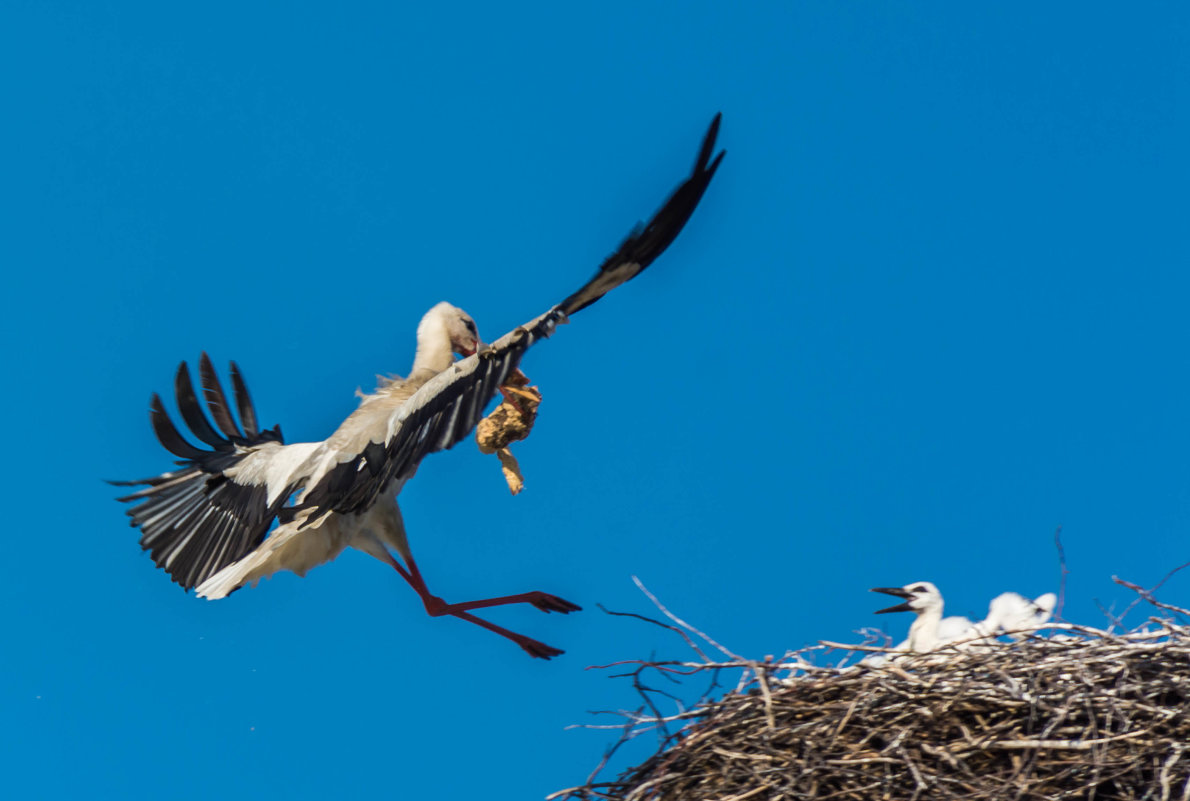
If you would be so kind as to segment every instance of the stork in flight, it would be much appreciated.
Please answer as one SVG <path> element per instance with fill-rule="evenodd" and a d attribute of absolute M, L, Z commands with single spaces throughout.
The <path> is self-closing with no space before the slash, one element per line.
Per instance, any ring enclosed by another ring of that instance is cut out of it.
<path fill-rule="evenodd" d="M 180 459 L 177 469 L 149 478 L 113 484 L 144 487 L 117 500 L 133 504 L 126 512 L 142 533 L 140 544 L 173 581 L 207 599 L 222 599 L 240 587 L 285 569 L 302 575 L 352 546 L 390 565 L 414 588 L 431 616 L 452 615 L 510 639 L 532 656 L 547 659 L 563 652 L 471 614 L 473 610 L 525 602 L 543 611 L 569 613 L 581 607 L 541 591 L 450 604 L 430 592 L 409 547 L 396 497 L 427 455 L 454 446 L 474 429 L 485 409 L 530 346 L 554 333 L 556 326 L 643 271 L 674 241 L 696 208 L 725 153 L 713 154 L 721 117 L 717 114 L 706 132 L 692 172 L 647 224 L 636 228 L 584 286 L 541 315 L 487 345 L 482 342 L 472 317 L 446 302 L 432 307 L 418 324 L 416 354 L 408 378 L 384 382 L 323 442 L 284 444 L 279 426 L 262 430 L 240 370 L 232 361 L 230 374 L 238 422 L 209 357 L 203 353 L 198 367 L 210 420 L 204 415 L 186 363 L 179 365 L 174 389 L 181 419 L 204 447 L 193 445 L 178 432 L 156 393 L 151 398 L 150 421 L 160 443 Z"/>

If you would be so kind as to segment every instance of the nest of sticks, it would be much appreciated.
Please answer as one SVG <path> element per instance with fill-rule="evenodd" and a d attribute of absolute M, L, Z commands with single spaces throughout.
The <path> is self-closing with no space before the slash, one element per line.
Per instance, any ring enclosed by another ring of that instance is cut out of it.
<path fill-rule="evenodd" d="M 896 799 L 1190 799 L 1190 628 L 1164 615 L 1126 633 L 1056 623 L 1012 641 L 995 641 L 919 655 L 899 655 L 882 665 L 816 666 L 814 660 L 843 646 L 861 652 L 887 649 L 826 643 L 759 662 L 742 659 L 705 638 L 729 658 L 717 661 L 706 657 L 686 632 L 706 637 L 671 615 L 676 630 L 702 655 L 693 661 L 622 663 L 644 702 L 637 711 L 616 713 L 624 717 L 619 745 L 644 731 L 662 732 L 658 752 L 614 781 L 597 781 L 598 768 L 585 785 L 558 792 L 549 798 L 641 800 Z M 698 676 L 714 678 L 696 705 L 665 715 L 661 709 L 675 697 L 674 684 Z M 730 671 L 738 671 L 738 684 L 716 699 L 713 688 Z"/>

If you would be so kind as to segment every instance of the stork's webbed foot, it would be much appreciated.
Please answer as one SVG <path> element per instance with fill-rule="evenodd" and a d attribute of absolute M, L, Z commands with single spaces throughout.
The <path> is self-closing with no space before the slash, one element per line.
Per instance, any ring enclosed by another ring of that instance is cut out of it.
<path fill-rule="evenodd" d="M 510 638 L 515 642 L 527 653 L 532 657 L 547 660 L 566 653 L 562 650 L 548 645 L 528 637 L 519 635 Z"/>
<path fill-rule="evenodd" d="M 566 614 L 577 611 L 581 611 L 582 607 L 558 596 L 538 591 L 526 594 L 526 601 L 546 613 L 555 612 Z"/>

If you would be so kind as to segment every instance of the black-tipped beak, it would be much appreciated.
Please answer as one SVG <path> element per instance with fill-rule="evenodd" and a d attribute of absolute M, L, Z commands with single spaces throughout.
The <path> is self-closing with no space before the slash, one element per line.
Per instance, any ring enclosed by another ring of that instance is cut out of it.
<path fill-rule="evenodd" d="M 871 591 L 908 599 L 912 594 L 903 588 L 894 587 L 888 588 L 872 588 Z M 875 614 L 879 614 L 909 611 L 914 611 L 908 602 L 876 611 Z"/>

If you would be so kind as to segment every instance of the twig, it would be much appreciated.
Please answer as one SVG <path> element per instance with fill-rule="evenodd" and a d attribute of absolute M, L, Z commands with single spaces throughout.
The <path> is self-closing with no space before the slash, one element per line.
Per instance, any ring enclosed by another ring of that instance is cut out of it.
<path fill-rule="evenodd" d="M 705 661 L 710 661 L 709 657 L 707 657 L 688 635 L 676 626 L 672 626 L 652 618 L 637 613 L 627 612 L 617 612 L 608 609 L 601 604 L 597 603 L 596 606 L 608 615 L 631 617 L 645 621 L 674 632 L 678 634 L 686 643 L 689 647 L 693 650 Z"/>
<path fill-rule="evenodd" d="M 1174 612 L 1174 613 L 1186 616 L 1190 616 L 1190 610 L 1158 601 L 1152 595 L 1150 590 L 1146 590 L 1135 584 L 1119 578 L 1113 575 L 1112 578 L 1113 582 L 1132 590 L 1138 594 L 1140 598 L 1159 608 Z"/>
<path fill-rule="evenodd" d="M 1161 797 L 1161 801 L 1168 801 L 1170 794 L 1170 769 L 1172 765 L 1178 761 L 1185 747 L 1184 745 L 1179 744 L 1174 746 L 1169 756 L 1162 765 L 1159 775 L 1159 782 L 1162 790 Z"/>
<path fill-rule="evenodd" d="M 1062 525 L 1058 525 L 1054 533 L 1054 541 L 1058 554 L 1060 569 L 1060 577 L 1059 590 L 1056 608 L 1054 614 L 1055 619 L 1061 620 L 1064 607 L 1067 577 L 1070 572 L 1067 566 L 1064 549 L 1061 539 Z"/>
<path fill-rule="evenodd" d="M 846 644 L 823 640 L 817 642 L 823 646 L 830 649 L 854 651 L 859 651 L 875 653 L 903 653 L 893 648 L 885 647 L 871 646 L 856 644 Z"/>
<path fill-rule="evenodd" d="M 1109 634 L 1117 627 L 1123 628 L 1123 616 L 1127 614 L 1128 610 L 1126 608 L 1124 613 L 1117 617 L 1097 599 L 1094 600 L 1095 605 L 1106 618 L 1108 618 L 1110 624 L 1106 630 Z"/>
<path fill-rule="evenodd" d="M 765 785 L 761 785 L 746 792 L 728 797 L 721 801 L 744 801 L 744 799 L 750 798 L 759 793 L 765 790 L 772 789 Z"/>
<path fill-rule="evenodd" d="M 1149 594 L 1159 589 L 1174 575 L 1186 567 L 1190 566 L 1190 561 L 1171 570 L 1158 582 L 1148 590 Z M 1135 599 L 1128 605 L 1120 616 L 1120 621 L 1137 605 L 1143 600 L 1150 600 L 1138 593 L 1139 597 Z"/>
<path fill-rule="evenodd" d="M 768 684 L 768 680 L 765 666 L 758 666 L 755 671 L 760 691 L 764 699 L 765 705 L 765 714 L 767 723 L 770 730 L 774 730 L 776 727 L 772 706 L 772 696 Z"/>
<path fill-rule="evenodd" d="M 737 660 L 743 660 L 744 658 L 732 652 L 699 630 L 672 614 L 643 584 L 637 576 L 632 576 L 632 580 L 641 591 L 668 617 L 678 625 L 694 633 L 730 658 Z"/>

